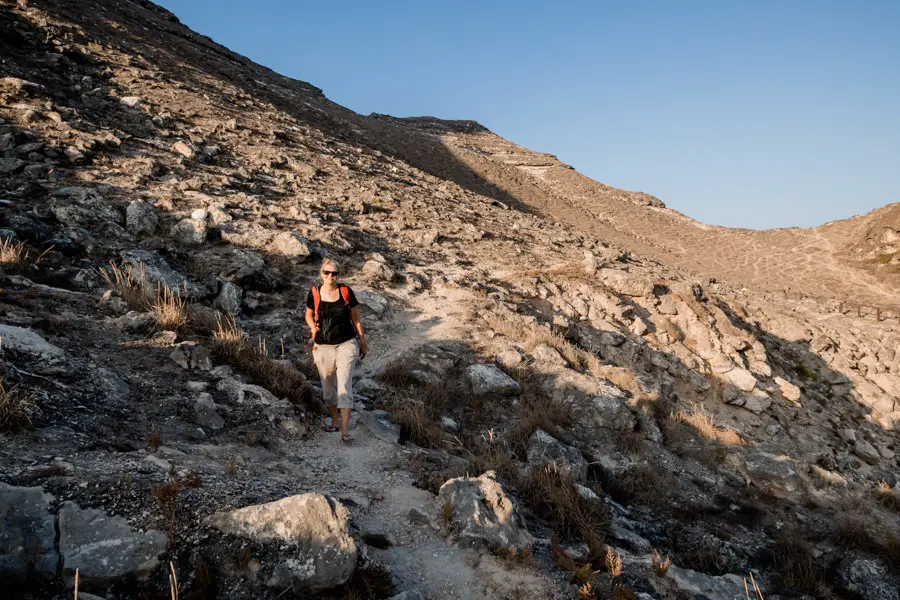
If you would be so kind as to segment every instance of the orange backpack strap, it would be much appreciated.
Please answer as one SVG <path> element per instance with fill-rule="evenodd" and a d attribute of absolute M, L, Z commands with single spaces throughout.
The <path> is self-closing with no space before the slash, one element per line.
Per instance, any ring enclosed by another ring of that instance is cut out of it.
<path fill-rule="evenodd" d="M 340 292 L 343 299 L 345 305 L 349 308 L 349 287 L 346 285 L 340 285 Z"/>
<path fill-rule="evenodd" d="M 319 318 L 319 306 L 321 298 L 319 290 L 317 286 L 313 286 L 311 291 L 313 298 L 314 322 L 318 324 Z"/>

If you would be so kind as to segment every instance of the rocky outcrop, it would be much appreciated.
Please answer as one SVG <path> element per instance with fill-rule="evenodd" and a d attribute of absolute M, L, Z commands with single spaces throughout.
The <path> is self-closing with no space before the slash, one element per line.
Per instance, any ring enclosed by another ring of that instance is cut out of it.
<path fill-rule="evenodd" d="M 278 557 L 270 567 L 272 571 L 266 583 L 271 587 L 282 588 L 294 587 L 317 592 L 347 583 L 356 568 L 358 552 L 356 543 L 349 533 L 349 513 L 343 505 L 332 497 L 316 493 L 306 493 L 263 504 L 251 506 L 225 513 L 219 513 L 209 518 L 208 523 L 226 534 L 248 539 L 269 546 Z"/>
<path fill-rule="evenodd" d="M 539 472 L 547 465 L 553 465 L 558 471 L 567 475 L 578 481 L 583 481 L 587 474 L 587 462 L 578 449 L 564 444 L 541 429 L 537 429 L 529 439 L 527 450 L 527 464 L 530 472 Z"/>

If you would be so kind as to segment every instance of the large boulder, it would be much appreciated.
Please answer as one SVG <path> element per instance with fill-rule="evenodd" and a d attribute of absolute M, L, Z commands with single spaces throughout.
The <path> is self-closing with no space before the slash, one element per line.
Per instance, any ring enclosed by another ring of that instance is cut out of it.
<path fill-rule="evenodd" d="M 323 590 L 342 585 L 350 579 L 356 567 L 358 552 L 357 546 L 348 529 L 349 511 L 333 497 L 317 493 L 306 493 L 285 498 L 274 502 L 246 507 L 226 513 L 218 513 L 209 518 L 209 523 L 224 533 L 252 540 L 257 543 L 269 544 L 278 558 L 268 583 L 271 587 L 284 588 L 293 587 L 312 591 Z"/>
<path fill-rule="evenodd" d="M 564 444 L 541 429 L 537 429 L 530 437 L 527 450 L 527 464 L 530 472 L 539 472 L 548 464 L 554 465 L 560 472 L 568 474 L 576 480 L 581 481 L 587 476 L 587 462 L 579 450 L 571 446 Z"/>
<path fill-rule="evenodd" d="M 146 580 L 160 565 L 160 557 L 168 548 L 168 536 L 163 532 L 152 530 L 142 532 L 134 530 L 123 517 L 112 516 L 102 510 L 81 508 L 73 502 L 64 502 L 59 513 L 59 549 L 64 561 L 63 573 L 66 578 L 73 578 L 77 568 L 80 573 L 80 578 L 83 583 L 100 587 L 116 582 L 124 578 Z"/>
<path fill-rule="evenodd" d="M 59 557 L 54 548 L 55 536 L 55 517 L 50 511 L 50 504 L 53 500 L 53 496 L 47 494 L 39 487 L 16 487 L 0 482 L 0 580 L 7 581 L 11 580 L 16 581 L 24 580 L 30 572 L 50 577 L 55 574 Z"/>
<path fill-rule="evenodd" d="M 533 539 L 527 530 L 514 501 L 505 492 L 498 482 L 494 471 L 489 471 L 476 478 L 462 477 L 449 480 L 442 485 L 439 491 L 439 497 L 449 519 L 451 527 L 457 538 L 458 543 L 463 546 L 489 550 L 512 547 L 521 550 L 531 546 Z"/>
<path fill-rule="evenodd" d="M 476 396 L 493 395 L 513 396 L 521 393 L 521 386 L 512 378 L 497 367 L 489 364 L 476 364 L 470 366 L 467 371 L 468 376 L 473 392 Z"/>
<path fill-rule="evenodd" d="M 837 570 L 838 578 L 842 587 L 846 590 L 868 600 L 900 600 L 900 577 L 893 575 L 885 565 L 876 558 L 853 552 L 843 559 L 838 566 Z"/>

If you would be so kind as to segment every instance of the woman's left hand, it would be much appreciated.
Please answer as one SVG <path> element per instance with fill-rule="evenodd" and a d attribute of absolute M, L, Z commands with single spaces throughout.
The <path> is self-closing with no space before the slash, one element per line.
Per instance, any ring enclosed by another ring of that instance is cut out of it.
<path fill-rule="evenodd" d="M 359 352 L 359 356 L 360 360 L 361 360 L 365 359 L 367 352 L 367 346 L 365 341 L 361 341 L 360 343 Z"/>

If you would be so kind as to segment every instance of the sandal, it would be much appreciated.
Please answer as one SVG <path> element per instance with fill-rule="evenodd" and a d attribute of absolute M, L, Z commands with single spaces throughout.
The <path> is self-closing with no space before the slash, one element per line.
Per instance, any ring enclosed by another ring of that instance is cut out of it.
<path fill-rule="evenodd" d="M 350 444 L 352 440 L 349 436 L 343 436 L 342 434 L 341 441 L 342 443 L 346 444 Z"/>
<path fill-rule="evenodd" d="M 340 429 L 339 427 L 332 424 L 325 427 L 324 426 L 324 431 L 327 432 L 331 433 L 339 431 Z"/>

